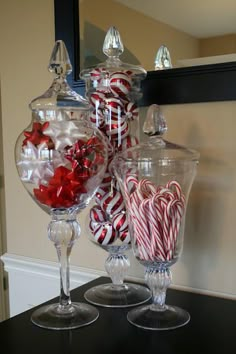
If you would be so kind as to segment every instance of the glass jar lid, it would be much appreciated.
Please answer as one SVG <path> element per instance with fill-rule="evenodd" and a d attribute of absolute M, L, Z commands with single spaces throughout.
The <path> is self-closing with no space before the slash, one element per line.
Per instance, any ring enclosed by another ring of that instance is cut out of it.
<path fill-rule="evenodd" d="M 129 76 L 137 79 L 142 80 L 146 77 L 146 70 L 140 66 L 130 64 L 122 62 L 119 57 L 124 52 L 124 48 L 122 40 L 118 30 L 113 26 L 109 28 L 106 34 L 103 46 L 103 52 L 107 57 L 106 61 L 98 64 L 89 68 L 82 70 L 80 74 L 81 79 L 86 80 L 98 80 L 106 78 L 108 72 L 111 73 L 119 71 L 127 72 Z"/>
<path fill-rule="evenodd" d="M 199 159 L 200 154 L 196 151 L 187 147 L 173 143 L 168 141 L 163 138 L 164 133 L 167 131 L 167 127 L 165 119 L 163 115 L 159 106 L 154 104 L 149 107 L 147 112 L 146 119 L 143 126 L 143 130 L 146 135 L 148 135 L 148 139 L 138 145 L 136 145 L 119 154 L 119 158 L 128 161 L 135 160 L 137 161 L 144 160 L 147 162 L 151 160 L 160 161 L 165 162 L 169 164 L 176 161 L 192 161 L 197 163 Z"/>
<path fill-rule="evenodd" d="M 31 101 L 29 108 L 34 112 L 46 111 L 50 112 L 53 110 L 61 110 L 63 109 L 70 110 L 90 111 L 90 105 L 88 101 L 77 93 L 71 89 L 67 81 L 67 76 L 72 72 L 72 68 L 69 56 L 65 45 L 63 41 L 59 40 L 56 42 L 51 55 L 48 67 L 48 70 L 55 75 L 55 77 L 51 85 L 46 92 Z M 48 114 L 48 118 L 50 119 L 50 114 Z"/>

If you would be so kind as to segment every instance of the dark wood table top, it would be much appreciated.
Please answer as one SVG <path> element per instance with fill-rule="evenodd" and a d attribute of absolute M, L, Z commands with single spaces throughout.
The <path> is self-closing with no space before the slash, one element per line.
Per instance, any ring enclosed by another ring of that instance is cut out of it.
<path fill-rule="evenodd" d="M 149 331 L 140 329 L 127 322 L 126 315 L 130 309 L 115 309 L 99 307 L 100 316 L 97 321 L 88 326 L 68 331 L 57 331 L 42 329 L 32 324 L 30 320 L 33 309 L 0 323 L 0 353 L 5 354 L 90 354 L 153 354 L 208 354 L 213 353 L 236 354 L 236 301 L 169 289 L 167 293 L 167 303 L 179 306 L 189 311 L 191 318 L 190 323 L 181 328 L 168 331 Z M 72 301 L 84 301 L 83 294 L 90 287 L 110 281 L 106 278 L 102 277 L 71 291 Z"/>

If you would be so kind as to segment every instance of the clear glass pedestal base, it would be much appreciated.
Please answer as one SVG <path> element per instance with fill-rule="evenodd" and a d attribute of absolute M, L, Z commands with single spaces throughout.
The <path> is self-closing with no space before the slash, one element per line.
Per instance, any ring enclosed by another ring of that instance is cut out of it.
<path fill-rule="evenodd" d="M 82 303 L 73 303 L 67 307 L 64 311 L 60 304 L 56 304 L 46 305 L 41 307 L 34 311 L 31 317 L 31 321 L 36 325 L 43 328 L 56 330 L 60 330 L 73 329 L 88 325 L 95 321 L 99 316 L 98 310 L 94 307 L 88 304 Z"/>
<path fill-rule="evenodd" d="M 145 303 L 147 301 L 151 298 L 151 293 L 149 289 L 144 286 L 135 284 L 125 283 L 121 285 L 116 285 L 112 284 L 105 284 L 93 287 L 85 292 L 84 296 L 87 301 L 95 305 L 106 307 L 116 307 L 118 308 L 135 306 L 141 304 Z"/>
<path fill-rule="evenodd" d="M 153 330 L 164 330 L 175 329 L 183 326 L 187 324 L 190 320 L 190 316 L 188 312 L 178 307 L 165 305 L 165 310 L 154 310 L 152 305 L 148 305 L 146 306 L 141 306 L 132 310 L 128 312 L 127 317 L 128 321 L 132 324 L 136 326 L 144 329 Z"/>

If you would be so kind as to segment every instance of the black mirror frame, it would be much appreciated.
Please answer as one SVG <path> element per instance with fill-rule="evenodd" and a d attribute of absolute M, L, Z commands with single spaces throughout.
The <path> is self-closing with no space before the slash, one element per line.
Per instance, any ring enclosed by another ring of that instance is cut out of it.
<path fill-rule="evenodd" d="M 230 62 L 226 63 L 205 65 L 183 68 L 177 68 L 161 71 L 149 71 L 146 78 L 142 84 L 143 97 L 140 103 L 141 106 L 147 106 L 154 103 L 161 105 L 220 101 L 228 101 L 236 99 L 236 62 Z M 85 91 L 85 84 L 79 77 L 80 68 L 79 57 L 79 47 L 80 43 L 79 36 L 79 0 L 54 0 L 55 28 L 55 40 L 60 39 L 64 41 L 68 50 L 73 68 L 73 71 L 69 78 L 69 82 L 73 89 L 83 95 Z"/>

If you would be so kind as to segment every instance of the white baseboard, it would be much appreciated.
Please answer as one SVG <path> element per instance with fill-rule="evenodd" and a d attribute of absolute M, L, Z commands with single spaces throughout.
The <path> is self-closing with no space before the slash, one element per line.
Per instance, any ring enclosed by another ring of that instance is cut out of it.
<path fill-rule="evenodd" d="M 14 316 L 59 295 L 60 290 L 59 271 L 59 264 L 56 262 L 52 262 L 6 253 L 1 258 L 4 264 L 4 270 L 8 273 L 9 291 L 9 295 L 10 317 Z M 88 282 L 98 277 L 106 275 L 108 273 L 92 269 L 79 267 L 71 265 L 70 268 L 70 288 L 72 289 Z M 206 289 L 201 289 L 185 286 L 176 285 L 172 284 L 171 288 L 200 294 L 221 297 L 236 300 L 235 294 L 229 294 L 210 291 Z M 145 280 L 138 277 L 129 276 L 125 279 L 142 283 Z"/>
<path fill-rule="evenodd" d="M 4 264 L 4 270 L 8 273 L 9 295 L 10 317 L 14 316 L 20 313 L 44 302 L 59 295 L 60 290 L 59 271 L 59 266 L 57 262 L 42 261 L 42 260 L 25 257 L 12 254 L 4 254 L 1 258 Z M 72 289 L 90 281 L 106 273 L 74 266 L 70 266 L 70 288 Z"/>

